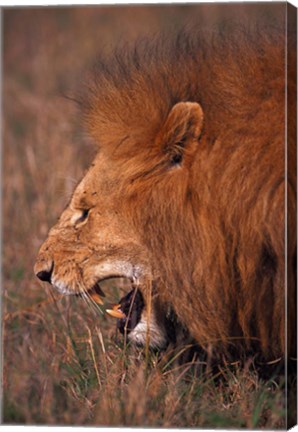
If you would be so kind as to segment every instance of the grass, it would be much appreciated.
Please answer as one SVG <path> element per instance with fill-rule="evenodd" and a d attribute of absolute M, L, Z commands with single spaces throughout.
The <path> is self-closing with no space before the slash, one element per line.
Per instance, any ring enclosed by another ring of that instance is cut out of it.
<path fill-rule="evenodd" d="M 214 22 L 220 14 L 236 14 L 238 18 L 243 13 L 227 6 L 224 11 L 216 6 L 201 5 L 200 18 L 195 6 L 119 8 L 107 7 L 95 8 L 52 8 L 8 9 L 4 10 L 3 79 L 3 233 L 3 347 L 4 353 L 3 376 L 3 423 L 8 424 L 89 425 L 126 426 L 231 428 L 265 428 L 276 429 L 285 427 L 285 396 L 283 386 L 273 381 L 262 381 L 253 369 L 227 366 L 220 370 L 221 379 L 199 366 L 190 364 L 178 365 L 172 352 L 147 354 L 140 350 L 129 346 L 124 349 L 122 339 L 115 332 L 115 324 L 113 320 L 90 309 L 81 299 L 61 297 L 36 279 L 33 273 L 33 266 L 39 246 L 46 237 L 48 230 L 64 207 L 76 183 L 93 157 L 95 149 L 79 126 L 79 119 L 75 104 L 62 97 L 62 93 L 71 93 L 81 81 L 80 74 L 94 59 L 99 49 L 110 50 L 119 38 L 134 39 L 148 32 L 175 25 L 197 15 L 202 21 Z"/>
<path fill-rule="evenodd" d="M 108 324 L 79 299 L 56 297 L 50 295 L 50 299 L 29 310 L 8 317 L 9 335 L 5 341 L 6 365 L 3 375 L 8 378 L 5 383 L 4 416 L 5 423 L 61 424 L 122 426 L 236 428 L 280 428 L 284 426 L 284 392 L 274 381 L 268 382 L 261 381 L 252 369 L 226 366 L 220 370 L 221 380 L 214 374 L 199 371 L 200 367 L 189 364 L 182 365 L 171 361 L 173 354 L 168 351 L 160 355 L 151 352 L 146 363 L 144 351 L 129 346 L 123 351 L 122 340 L 115 333 L 114 329 L 104 329 Z M 8 353 L 14 353 L 14 357 L 7 359 Z"/>

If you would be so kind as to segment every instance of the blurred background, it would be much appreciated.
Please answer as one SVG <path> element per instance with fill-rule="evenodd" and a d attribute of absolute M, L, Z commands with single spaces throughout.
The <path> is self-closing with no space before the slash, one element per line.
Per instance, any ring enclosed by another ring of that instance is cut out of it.
<path fill-rule="evenodd" d="M 77 298 L 62 298 L 34 276 L 33 267 L 38 248 L 45 238 L 49 229 L 65 206 L 75 186 L 95 154 L 96 148 L 81 127 L 80 116 L 75 103 L 64 96 L 75 93 L 82 83 L 84 75 L 96 58 L 98 52 L 109 52 L 121 40 L 132 40 L 191 23 L 212 26 L 220 19 L 252 20 L 255 15 L 275 13 L 277 6 L 257 5 L 202 4 L 194 5 L 127 6 L 10 8 L 3 9 L 3 208 L 3 307 L 3 423 L 80 425 L 89 424 L 108 425 L 181 427 L 212 426 L 256 427 L 264 424 L 273 427 L 282 426 L 283 406 L 283 393 L 274 394 L 274 410 L 259 404 L 259 384 L 256 377 L 237 379 L 229 390 L 234 396 L 226 402 L 215 387 L 206 386 L 186 391 L 173 376 L 155 371 L 148 382 L 139 370 L 128 371 L 122 352 L 122 347 L 115 335 L 115 323 L 94 312 Z M 263 409 L 272 414 L 262 417 Z M 136 353 L 135 362 L 141 361 Z"/>

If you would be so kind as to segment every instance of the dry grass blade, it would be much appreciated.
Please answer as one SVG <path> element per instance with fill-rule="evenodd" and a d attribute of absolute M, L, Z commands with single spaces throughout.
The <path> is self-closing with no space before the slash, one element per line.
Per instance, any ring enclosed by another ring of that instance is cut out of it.
<path fill-rule="evenodd" d="M 100 390 L 102 386 L 101 382 L 97 365 L 97 363 L 93 346 L 92 336 L 91 331 L 89 327 L 87 327 L 87 331 L 89 336 L 88 341 L 90 347 L 93 363 L 96 374 L 97 379 L 99 388 Z"/>
<path fill-rule="evenodd" d="M 32 314 L 37 313 L 38 310 L 53 303 L 53 302 L 57 302 L 62 297 L 60 296 L 58 297 L 53 297 L 42 301 L 35 304 L 30 307 L 28 307 L 12 312 L 6 313 L 3 318 L 4 323 L 5 322 L 11 320 L 19 316 L 20 315 L 34 313 Z"/>

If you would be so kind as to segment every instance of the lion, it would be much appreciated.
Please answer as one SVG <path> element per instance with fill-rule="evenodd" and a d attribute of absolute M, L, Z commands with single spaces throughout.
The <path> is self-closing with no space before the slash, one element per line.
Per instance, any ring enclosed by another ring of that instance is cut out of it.
<path fill-rule="evenodd" d="M 131 339 L 144 345 L 149 330 L 151 346 L 163 348 L 171 338 L 171 324 L 185 329 L 202 350 L 227 353 L 240 351 L 257 353 L 269 361 L 290 352 L 295 343 L 295 336 L 289 324 L 295 313 L 294 295 L 295 234 L 291 232 L 285 244 L 285 227 L 295 227 L 295 157 L 294 123 L 289 123 L 287 156 L 285 152 L 285 29 L 275 25 L 264 26 L 260 24 L 243 29 L 236 25 L 223 25 L 212 31 L 184 30 L 174 35 L 141 43 L 116 51 L 109 57 L 99 60 L 93 74 L 79 97 L 84 125 L 98 145 L 98 154 L 75 190 L 68 205 L 40 249 L 35 266 L 35 273 L 41 280 L 49 282 L 62 294 L 91 296 L 99 302 L 103 294 L 101 281 L 111 278 L 129 278 L 133 290 L 110 312 L 119 318 L 119 327 L 123 332 L 130 308 L 133 314 L 128 327 Z M 287 95 L 295 94 L 295 59 L 288 55 Z M 295 99 L 288 96 L 288 110 L 294 107 Z M 295 50 L 294 42 L 288 39 L 288 50 Z M 288 159 L 288 177 L 285 177 L 286 155 Z M 136 297 L 136 306 L 132 306 L 132 297 Z M 289 318 L 286 330 L 286 312 Z"/>

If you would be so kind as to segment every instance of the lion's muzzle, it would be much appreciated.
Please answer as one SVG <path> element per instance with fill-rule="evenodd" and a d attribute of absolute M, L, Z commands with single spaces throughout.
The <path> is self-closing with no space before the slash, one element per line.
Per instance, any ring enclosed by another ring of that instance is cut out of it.
<path fill-rule="evenodd" d="M 54 262 L 52 260 L 42 259 L 38 259 L 34 267 L 34 271 L 36 276 L 42 281 L 51 283 L 52 274 L 54 266 Z"/>

